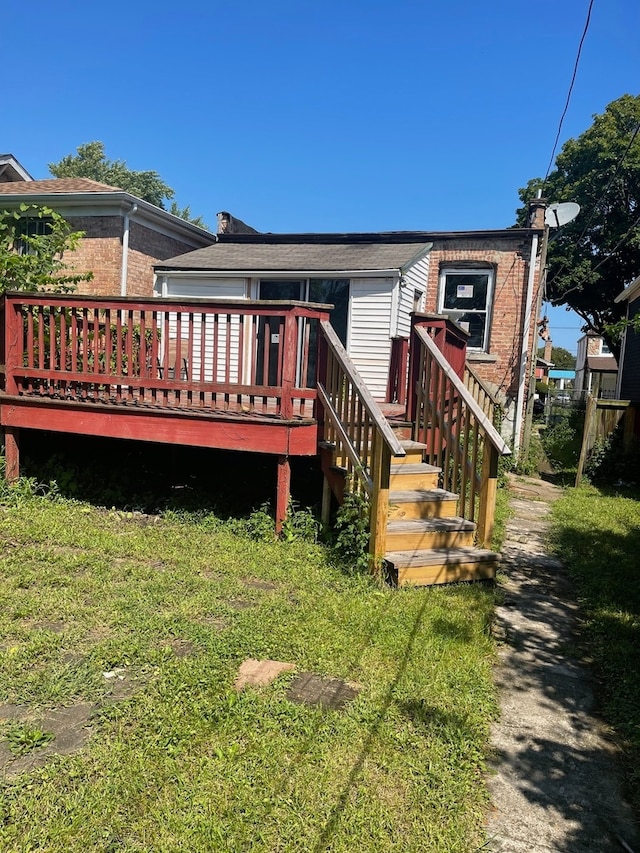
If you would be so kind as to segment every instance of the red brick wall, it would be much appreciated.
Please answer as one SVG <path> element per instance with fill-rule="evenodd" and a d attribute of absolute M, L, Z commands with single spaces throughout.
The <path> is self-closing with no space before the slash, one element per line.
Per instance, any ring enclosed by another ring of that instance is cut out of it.
<path fill-rule="evenodd" d="M 91 270 L 94 274 L 92 281 L 80 284 L 77 291 L 83 294 L 119 296 L 121 291 L 122 248 L 124 218 L 120 216 L 89 216 L 85 217 L 69 217 L 68 221 L 72 228 L 86 233 L 76 251 L 65 255 L 65 262 L 79 271 Z M 153 267 L 156 262 L 194 250 L 194 246 L 164 235 L 133 221 L 130 225 L 127 279 L 127 295 L 151 297 L 153 293 Z"/>
<path fill-rule="evenodd" d="M 490 325 L 488 358 L 484 359 L 480 354 L 478 361 L 472 359 L 474 369 L 483 380 L 511 400 L 516 398 L 519 375 L 521 340 L 517 333 L 522 323 L 527 284 L 530 242 L 515 238 L 497 241 L 493 247 L 484 240 L 457 239 L 436 241 L 430 255 L 429 278 L 427 290 L 427 311 L 437 311 L 440 273 L 442 266 L 452 266 L 466 262 L 474 262 L 480 264 L 491 264 L 494 270 L 494 287 Z M 537 335 L 536 314 L 538 279 L 538 273 L 536 279 L 529 339 L 530 349 Z"/>

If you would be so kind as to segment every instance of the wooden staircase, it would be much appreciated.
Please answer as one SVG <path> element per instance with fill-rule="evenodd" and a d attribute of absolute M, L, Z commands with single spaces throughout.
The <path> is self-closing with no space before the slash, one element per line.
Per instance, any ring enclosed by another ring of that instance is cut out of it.
<path fill-rule="evenodd" d="M 495 578 L 498 556 L 494 552 L 474 547 L 476 524 L 456 515 L 458 496 L 438 487 L 441 469 L 423 462 L 426 445 L 416 441 L 401 441 L 406 455 L 391 465 L 388 520 L 386 530 L 386 542 L 385 563 L 390 580 L 397 585 L 428 585 Z"/>

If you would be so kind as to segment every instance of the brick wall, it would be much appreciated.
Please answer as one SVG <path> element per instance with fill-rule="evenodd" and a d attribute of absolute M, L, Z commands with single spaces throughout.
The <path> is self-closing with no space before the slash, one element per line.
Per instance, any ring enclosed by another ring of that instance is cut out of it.
<path fill-rule="evenodd" d="M 119 296 L 121 291 L 122 245 L 124 218 L 120 216 L 91 216 L 87 217 L 69 217 L 68 221 L 72 228 L 86 233 L 76 251 L 65 254 L 65 262 L 79 271 L 91 270 L 94 274 L 93 281 L 81 283 L 77 291 L 83 294 Z M 193 246 L 165 235 L 132 221 L 130 225 L 127 279 L 127 295 L 149 297 L 153 295 L 153 267 L 156 262 L 194 250 Z"/>
<path fill-rule="evenodd" d="M 490 264 L 494 271 L 494 286 L 490 324 L 488 353 L 473 355 L 470 359 L 476 372 L 503 400 L 507 405 L 516 399 L 519 379 L 521 341 L 517 332 L 522 327 L 528 275 L 528 262 L 531 244 L 529 240 L 507 239 L 497 240 L 493 247 L 484 240 L 459 239 L 435 241 L 431 252 L 427 293 L 427 311 L 437 311 L 440 273 L 443 266 L 476 263 L 480 266 Z M 537 318 L 536 313 L 539 276 L 537 272 L 535 284 L 529 339 L 529 352 L 537 342 Z"/>
<path fill-rule="evenodd" d="M 93 281 L 80 283 L 78 293 L 101 295 L 119 295 L 120 291 L 122 244 L 122 218 L 109 216 L 91 216 L 89 217 L 68 217 L 68 221 L 73 230 L 85 232 L 85 237 L 81 240 L 77 249 L 73 252 L 65 254 L 64 262 L 82 272 L 89 270 L 94 271 Z"/>

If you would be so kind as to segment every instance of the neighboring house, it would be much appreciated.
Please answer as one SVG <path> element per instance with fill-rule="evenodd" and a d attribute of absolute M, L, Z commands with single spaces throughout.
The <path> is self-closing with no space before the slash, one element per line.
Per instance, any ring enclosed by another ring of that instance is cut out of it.
<path fill-rule="evenodd" d="M 577 348 L 575 392 L 589 393 L 597 398 L 614 399 L 616 395 L 616 391 L 618 368 L 617 362 L 603 338 L 595 332 L 588 332 L 578 340 Z"/>
<path fill-rule="evenodd" d="M 620 368 L 618 377 L 617 398 L 623 400 L 630 400 L 636 409 L 635 428 L 636 434 L 640 434 L 640 375 L 640 332 L 629 326 L 624 332 L 620 356 Z M 627 307 L 626 319 L 631 320 L 640 316 L 640 275 L 616 298 L 616 302 L 627 302 Z"/>
<path fill-rule="evenodd" d="M 15 209 L 24 203 L 50 207 L 63 216 L 73 229 L 86 233 L 76 250 L 65 257 L 65 262 L 82 272 L 91 270 L 94 276 L 92 281 L 82 283 L 78 289 L 79 293 L 102 295 L 151 296 L 153 291 L 153 265 L 159 261 L 209 245 L 216 240 L 215 235 L 130 194 L 119 189 L 84 178 L 33 180 L 10 155 L 6 155 L 5 172 L 9 180 L 0 176 L 0 209 Z M 0 157 L 0 170 L 4 164 Z"/>
<path fill-rule="evenodd" d="M 0 154 L 0 183 L 22 181 L 33 181 L 33 178 L 21 164 L 17 160 L 12 154 Z"/>
<path fill-rule="evenodd" d="M 160 296 L 177 296 L 210 299 L 261 299 L 302 300 L 335 304 L 331 321 L 375 400 L 385 401 L 393 339 L 409 337 L 411 312 L 422 311 L 446 314 L 469 332 L 468 357 L 478 375 L 497 394 L 505 412 L 504 436 L 512 439 L 517 398 L 526 402 L 529 376 L 533 375 L 532 363 L 521 380 L 521 352 L 525 315 L 528 321 L 527 353 L 534 354 L 537 342 L 538 256 L 530 282 L 529 265 L 533 235 L 542 234 L 542 223 L 536 221 L 536 228 L 467 232 L 386 232 L 370 234 L 290 234 L 220 233 L 214 245 L 156 264 L 156 293 Z M 525 306 L 528 284 L 532 284 L 530 304 Z"/>

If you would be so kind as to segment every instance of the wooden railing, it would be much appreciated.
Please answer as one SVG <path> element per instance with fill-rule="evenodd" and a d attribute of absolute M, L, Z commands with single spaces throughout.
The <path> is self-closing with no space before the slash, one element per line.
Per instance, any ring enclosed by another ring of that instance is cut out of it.
<path fill-rule="evenodd" d="M 493 531 L 499 457 L 511 452 L 489 419 L 451 366 L 425 328 L 415 325 L 412 331 L 411 351 L 412 407 L 415 413 L 414 439 L 425 443 L 427 460 L 442 469 L 442 488 L 459 495 L 458 515 L 477 523 L 477 545 L 490 546 Z"/>
<path fill-rule="evenodd" d="M 320 429 L 319 437 L 331 450 L 335 464 L 343 468 L 351 491 L 366 495 L 370 503 L 370 553 L 372 569 L 376 569 L 385 552 L 386 530 L 389 502 L 389 485 L 391 458 L 404 456 L 405 452 L 361 378 L 329 322 L 321 319 L 320 355 L 321 365 L 317 388 L 321 409 L 319 413 Z M 323 507 L 323 521 L 328 523 L 328 504 L 325 500 Z"/>
<path fill-rule="evenodd" d="M 465 365 L 464 380 L 465 385 L 491 423 L 497 428 L 499 426 L 495 419 L 499 417 L 500 407 L 499 402 L 495 396 L 486 386 L 467 361 Z"/>
<path fill-rule="evenodd" d="M 211 301 L 176 299 L 120 299 L 47 294 L 10 293 L 3 296 L 3 334 L 4 392 L 13 395 L 30 395 L 93 403 L 115 403 L 211 410 L 294 419 L 314 417 L 318 321 L 328 318 L 329 306 L 292 302 Z"/>

